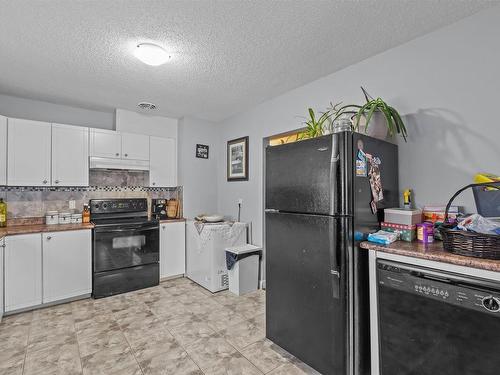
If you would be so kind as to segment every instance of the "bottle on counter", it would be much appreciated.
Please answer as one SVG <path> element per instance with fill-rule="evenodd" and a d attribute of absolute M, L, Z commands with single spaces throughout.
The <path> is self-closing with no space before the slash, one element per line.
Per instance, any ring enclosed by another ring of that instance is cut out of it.
<path fill-rule="evenodd" d="M 0 227 L 6 227 L 7 223 L 7 205 L 3 200 L 3 198 L 0 198 Z"/>
<path fill-rule="evenodd" d="M 89 223 L 90 221 L 90 210 L 88 205 L 86 204 L 85 203 L 83 208 L 82 215 L 82 223 Z"/>
<path fill-rule="evenodd" d="M 406 189 L 405 191 L 404 189 L 403 196 L 404 208 L 408 210 L 411 209 L 411 198 L 412 190 L 410 189 Z"/>

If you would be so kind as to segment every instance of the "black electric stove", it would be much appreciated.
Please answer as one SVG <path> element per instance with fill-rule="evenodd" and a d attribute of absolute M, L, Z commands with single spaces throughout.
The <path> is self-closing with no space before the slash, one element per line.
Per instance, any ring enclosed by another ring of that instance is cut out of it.
<path fill-rule="evenodd" d="M 99 298 L 158 285 L 159 281 L 159 221 L 148 219 L 147 199 L 99 199 L 90 201 L 91 221 L 95 226 L 93 230 L 93 298 Z"/>

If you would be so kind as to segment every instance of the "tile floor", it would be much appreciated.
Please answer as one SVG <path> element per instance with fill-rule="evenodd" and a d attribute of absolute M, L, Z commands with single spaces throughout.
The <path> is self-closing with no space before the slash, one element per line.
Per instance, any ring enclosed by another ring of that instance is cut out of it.
<path fill-rule="evenodd" d="M 0 323 L 0 375 L 53 375 L 91 374 L 112 375 L 173 374 L 177 375 L 212 374 L 250 375 L 259 374 L 282 375 L 318 374 L 265 338 L 265 292 L 260 291 L 241 297 L 236 296 L 227 291 L 212 294 L 184 277 L 162 283 L 156 287 L 97 300 L 88 299 L 6 317 Z"/>

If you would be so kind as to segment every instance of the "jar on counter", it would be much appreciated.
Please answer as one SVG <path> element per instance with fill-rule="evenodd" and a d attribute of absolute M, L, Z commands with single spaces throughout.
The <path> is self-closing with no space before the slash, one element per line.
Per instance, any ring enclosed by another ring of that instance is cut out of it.
<path fill-rule="evenodd" d="M 82 223 L 82 214 L 80 213 L 75 213 L 71 215 L 71 223 L 73 224 L 77 224 Z"/>
<path fill-rule="evenodd" d="M 68 212 L 63 212 L 59 213 L 59 224 L 69 224 L 71 223 L 71 219 L 72 213 Z"/>
<path fill-rule="evenodd" d="M 45 218 L 45 221 L 46 225 L 54 225 L 59 224 L 59 215 L 58 211 L 47 211 Z"/>

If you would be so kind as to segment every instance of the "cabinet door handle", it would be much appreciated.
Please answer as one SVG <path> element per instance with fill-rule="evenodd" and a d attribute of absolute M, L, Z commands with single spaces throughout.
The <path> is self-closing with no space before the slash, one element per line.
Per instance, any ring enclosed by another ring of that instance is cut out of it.
<path fill-rule="evenodd" d="M 152 185 L 156 185 L 155 181 L 154 183 L 153 181 Z"/>
<path fill-rule="evenodd" d="M 51 240 L 53 238 L 51 236 L 47 236 L 46 238 L 47 240 Z"/>
<path fill-rule="evenodd" d="M 55 183 L 58 184 L 59 184 L 59 180 L 55 180 Z"/>
<path fill-rule="evenodd" d="M 165 226 L 162 226 L 162 230 L 165 230 Z"/>
<path fill-rule="evenodd" d="M 128 154 L 126 153 L 123 155 L 126 157 L 128 157 Z"/>
<path fill-rule="evenodd" d="M 43 180 L 43 184 L 47 184 L 48 181 L 47 180 Z"/>
<path fill-rule="evenodd" d="M 116 153 L 115 156 L 119 156 L 119 153 Z"/>

